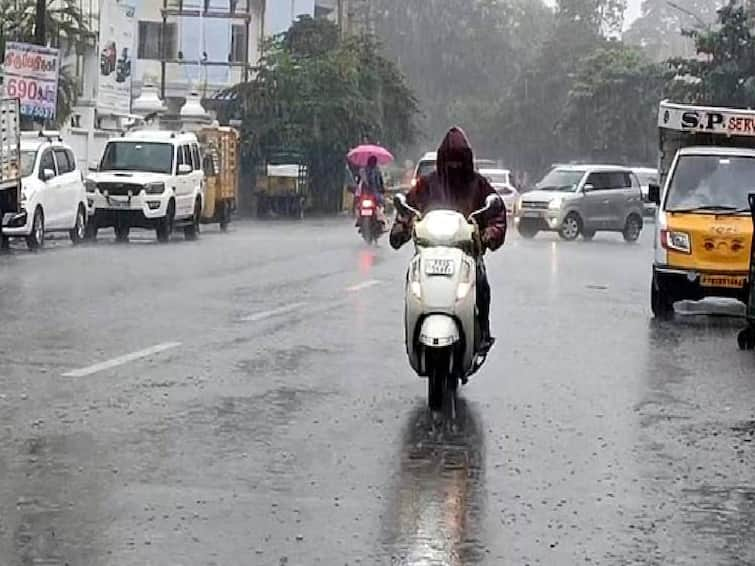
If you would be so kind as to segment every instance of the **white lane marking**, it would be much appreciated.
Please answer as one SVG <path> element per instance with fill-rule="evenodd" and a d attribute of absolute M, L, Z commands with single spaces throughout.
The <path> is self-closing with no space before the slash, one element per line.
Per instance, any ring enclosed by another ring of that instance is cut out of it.
<path fill-rule="evenodd" d="M 368 280 L 363 282 L 346 288 L 346 291 L 350 292 L 354 292 L 369 288 L 380 284 L 382 282 L 379 280 Z"/>
<path fill-rule="evenodd" d="M 240 319 L 244 322 L 253 322 L 262 320 L 280 315 L 287 314 L 297 310 L 307 305 L 307 302 L 297 302 L 278 308 L 259 312 Z"/>
<path fill-rule="evenodd" d="M 63 377 L 84 377 L 140 359 L 180 346 L 181 342 L 165 342 L 146 349 L 124 355 L 83 368 L 74 370 L 63 374 Z"/>

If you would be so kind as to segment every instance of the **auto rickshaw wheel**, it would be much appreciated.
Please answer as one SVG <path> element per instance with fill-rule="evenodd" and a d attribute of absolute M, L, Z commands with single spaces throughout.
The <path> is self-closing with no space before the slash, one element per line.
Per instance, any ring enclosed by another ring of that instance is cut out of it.
<path fill-rule="evenodd" d="M 737 338 L 739 349 L 745 351 L 751 351 L 755 349 L 755 327 L 749 326 L 738 333 Z"/>

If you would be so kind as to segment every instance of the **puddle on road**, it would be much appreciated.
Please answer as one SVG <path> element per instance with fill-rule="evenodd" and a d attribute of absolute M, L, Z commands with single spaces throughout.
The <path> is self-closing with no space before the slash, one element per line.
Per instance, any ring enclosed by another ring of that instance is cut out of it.
<path fill-rule="evenodd" d="M 474 407 L 462 399 L 458 399 L 456 420 L 433 417 L 424 405 L 419 406 L 410 413 L 405 428 L 401 446 L 399 480 L 383 525 L 384 536 L 383 551 L 396 565 L 432 564 L 458 566 L 484 563 L 486 555 L 481 542 L 481 520 L 484 502 L 484 437 L 479 417 Z"/>

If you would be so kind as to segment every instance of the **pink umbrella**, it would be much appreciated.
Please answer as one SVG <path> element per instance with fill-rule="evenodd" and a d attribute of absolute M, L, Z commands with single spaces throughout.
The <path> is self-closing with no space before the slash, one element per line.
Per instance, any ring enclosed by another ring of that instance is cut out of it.
<path fill-rule="evenodd" d="M 347 155 L 348 160 L 354 165 L 358 167 L 365 167 L 371 155 L 377 157 L 378 165 L 384 165 L 393 161 L 394 159 L 393 155 L 386 149 L 378 145 L 367 144 L 358 146 L 350 150 Z"/>

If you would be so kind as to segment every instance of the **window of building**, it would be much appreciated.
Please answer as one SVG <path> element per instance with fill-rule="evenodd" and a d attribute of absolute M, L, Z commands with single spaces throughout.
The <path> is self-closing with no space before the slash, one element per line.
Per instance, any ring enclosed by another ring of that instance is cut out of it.
<path fill-rule="evenodd" d="M 247 42 L 247 29 L 246 25 L 238 24 L 234 24 L 231 29 L 231 46 L 230 61 L 236 63 L 243 63 L 245 56 L 245 50 Z"/>
<path fill-rule="evenodd" d="M 140 21 L 138 31 L 138 52 L 137 56 L 139 59 L 158 60 L 162 60 L 162 30 L 163 26 L 162 22 L 144 21 Z M 166 48 L 165 57 L 168 59 L 175 59 L 177 51 L 177 28 L 176 23 L 165 23 L 165 44 Z"/>

